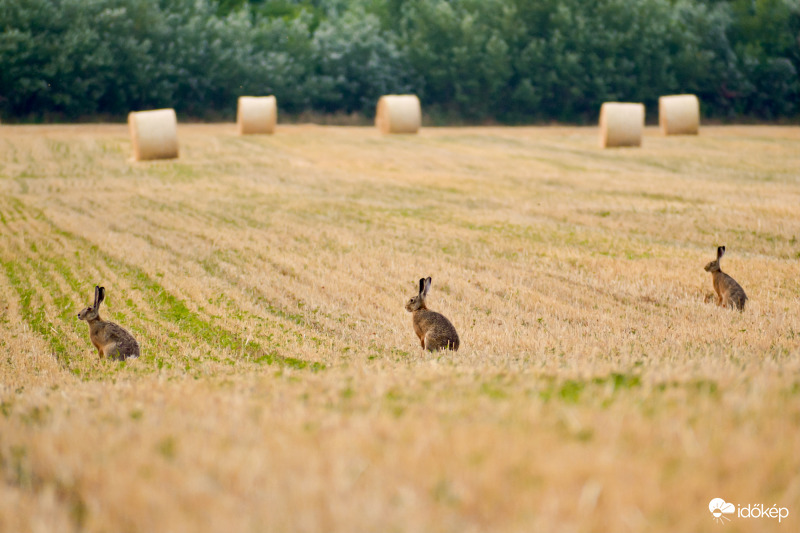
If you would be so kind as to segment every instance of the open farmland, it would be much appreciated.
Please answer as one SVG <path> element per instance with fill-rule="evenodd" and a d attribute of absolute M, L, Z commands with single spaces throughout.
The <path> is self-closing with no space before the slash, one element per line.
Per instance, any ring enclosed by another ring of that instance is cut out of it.
<path fill-rule="evenodd" d="M 428 128 L 416 136 L 381 137 L 373 128 L 281 126 L 275 136 L 237 137 L 233 125 L 181 125 L 179 160 L 132 164 L 126 126 L 0 126 L 0 531 L 442 531 L 798 531 L 800 520 L 800 127 L 704 127 L 698 137 L 662 137 L 647 127 L 642 149 L 599 150 L 596 128 Z M 90 303 L 95 283 L 108 289 L 101 315 L 126 327 L 141 342 L 142 358 L 126 363 L 99 360 L 78 312 Z M 462 338 L 458 353 L 423 354 L 403 305 L 428 274 L 434 279 L 427 304 L 451 319 Z M 744 314 L 715 307 L 710 274 L 702 270 L 720 244 L 728 246 L 721 267 L 741 283 L 750 298 Z M 716 497 L 740 504 L 787 507 L 792 514 L 783 520 L 734 518 L 723 526 L 714 523 L 707 502 Z"/>

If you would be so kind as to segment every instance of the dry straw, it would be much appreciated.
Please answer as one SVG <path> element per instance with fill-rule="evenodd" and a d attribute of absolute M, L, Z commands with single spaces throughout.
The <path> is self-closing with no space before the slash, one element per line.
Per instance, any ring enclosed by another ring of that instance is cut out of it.
<path fill-rule="evenodd" d="M 243 96 L 238 98 L 237 119 L 238 132 L 240 135 L 253 134 L 270 134 L 274 133 L 277 121 L 277 102 L 275 96 L 264 96 L 260 97 L 248 96 Z"/>
<path fill-rule="evenodd" d="M 640 146 L 644 123 L 645 109 L 643 104 L 637 103 L 606 102 L 602 104 L 600 114 L 600 143 L 602 148 L 629 146 Z"/>
<path fill-rule="evenodd" d="M 376 128 L 284 126 L 274 142 L 238 142 L 231 124 L 180 124 L 183 164 L 129 164 L 108 154 L 118 127 L 82 124 L 0 128 L 0 479 L 0 532 L 67 531 L 195 531 L 477 531 L 713 531 L 800 532 L 800 327 L 797 243 L 787 236 L 798 231 L 798 127 L 746 126 L 704 128 L 704 143 L 662 138 L 658 150 L 588 153 L 597 131 L 571 127 L 431 128 L 417 137 L 376 139 Z M 97 280 L 114 290 L 103 317 L 119 322 L 141 342 L 141 359 L 122 365 L 95 356 L 87 327 L 75 316 Z M 457 353 L 423 352 L 403 304 L 429 274 L 433 279 L 429 305 L 451 319 L 463 341 Z M 744 314 L 703 301 L 714 285 L 704 268 L 716 243 L 736 250 L 724 268 L 751 296 Z M 792 509 L 785 521 L 737 518 L 718 526 L 705 506 L 714 496 Z M 408 239 L 426 229 L 423 249 Z M 774 177 L 767 186 L 755 174 Z"/>
<path fill-rule="evenodd" d="M 129 113 L 128 122 L 133 148 L 133 158 L 138 161 L 145 160 L 178 158 L 177 119 L 174 109 L 160 109 L 151 111 L 133 112 Z"/>
<path fill-rule="evenodd" d="M 416 95 L 384 95 L 379 99 L 377 107 L 375 123 L 382 133 L 386 134 L 395 133 L 417 133 L 421 125 L 421 107 L 419 99 Z"/>
<path fill-rule="evenodd" d="M 664 135 L 697 134 L 699 129 L 699 100 L 695 95 L 689 94 L 677 95 L 663 96 L 659 98 L 659 125 Z"/>

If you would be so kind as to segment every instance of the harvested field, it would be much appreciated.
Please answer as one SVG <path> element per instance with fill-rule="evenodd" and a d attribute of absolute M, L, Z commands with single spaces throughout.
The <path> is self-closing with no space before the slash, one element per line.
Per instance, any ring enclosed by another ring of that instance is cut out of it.
<path fill-rule="evenodd" d="M 134 163 L 126 126 L 3 126 L 0 136 L 0 531 L 180 531 L 419 532 L 798 531 L 800 519 L 800 127 L 702 127 L 699 137 L 665 137 L 646 127 L 642 148 L 601 150 L 595 128 L 425 128 L 416 136 L 383 136 L 374 128 L 280 126 L 274 136 L 240 137 L 232 125 L 178 125 L 181 155 L 177 160 Z M 101 315 L 128 328 L 141 344 L 141 359 L 122 363 L 99 360 L 77 312 L 91 303 L 95 283 L 107 287 Z M 434 278 L 428 304 L 451 319 L 462 339 L 458 353 L 423 353 L 403 305 L 428 274 Z M 750 298 L 744 314 L 714 306 L 711 276 L 702 269 L 722 243 L 728 247 L 721 267 L 741 284 Z M 717 496 L 729 502 L 789 508 L 788 519 L 733 518 L 723 526 L 715 523 L 707 505 Z"/>

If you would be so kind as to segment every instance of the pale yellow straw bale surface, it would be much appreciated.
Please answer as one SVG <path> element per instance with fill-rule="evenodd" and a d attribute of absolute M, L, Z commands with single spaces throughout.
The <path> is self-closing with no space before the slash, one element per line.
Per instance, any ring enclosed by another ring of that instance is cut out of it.
<path fill-rule="evenodd" d="M 113 126 L 3 126 L 0 141 L 0 531 L 560 532 L 798 531 L 800 523 L 800 127 L 705 127 L 699 137 L 663 137 L 648 127 L 642 149 L 602 151 L 595 128 L 427 128 L 415 137 L 384 137 L 374 128 L 287 126 L 271 137 L 241 137 L 228 125 L 180 125 L 181 160 L 131 163 L 127 127 Z M 78 311 L 90 303 L 95 283 L 107 287 L 102 315 L 128 328 L 141 343 L 143 358 L 125 364 L 98 360 Z M 403 305 L 428 274 L 434 278 L 428 304 L 450 318 L 462 338 L 459 353 L 423 354 Z M 702 269 L 722 243 L 728 247 L 722 268 L 740 282 L 750 297 L 745 313 L 716 308 L 710 300 L 711 276 Z M 707 503 L 716 496 L 735 503 L 788 506 L 792 514 L 785 521 L 735 519 L 723 526 L 713 523 Z"/>
<path fill-rule="evenodd" d="M 690 94 L 674 95 L 663 96 L 659 98 L 659 125 L 663 135 L 677 135 L 686 134 L 693 135 L 697 134 L 699 130 L 700 108 L 699 100 L 696 95 Z"/>
<path fill-rule="evenodd" d="M 277 122 L 277 99 L 273 96 L 243 96 L 238 98 L 237 107 L 237 127 L 239 135 L 254 134 L 269 134 L 274 133 Z"/>
<path fill-rule="evenodd" d="M 602 104 L 599 118 L 600 146 L 604 148 L 623 147 L 637 147 L 641 145 L 645 119 L 645 108 L 643 104 L 637 103 L 606 102 Z"/>
<path fill-rule="evenodd" d="M 128 123 L 132 146 L 133 160 L 138 161 L 178 158 L 179 154 L 177 130 L 177 116 L 172 108 L 128 113 Z"/>
<path fill-rule="evenodd" d="M 392 133 L 401 134 L 413 134 L 418 132 L 421 126 L 422 120 L 421 105 L 419 99 L 416 95 L 385 95 L 379 98 L 376 109 L 375 123 L 382 133 L 388 134 Z"/>

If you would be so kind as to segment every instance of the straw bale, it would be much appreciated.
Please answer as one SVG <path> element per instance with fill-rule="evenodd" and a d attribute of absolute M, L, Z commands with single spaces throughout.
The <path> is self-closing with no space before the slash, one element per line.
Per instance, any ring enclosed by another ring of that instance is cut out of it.
<path fill-rule="evenodd" d="M 694 135 L 698 134 L 700 117 L 699 102 L 697 96 L 690 94 L 663 96 L 659 98 L 659 123 L 661 130 L 664 135 Z"/>
<path fill-rule="evenodd" d="M 419 99 L 416 95 L 384 95 L 379 99 L 377 107 L 375 123 L 382 133 L 386 134 L 395 133 L 417 133 L 421 125 L 421 107 Z"/>
<path fill-rule="evenodd" d="M 131 112 L 128 116 L 128 122 L 133 148 L 133 158 L 138 161 L 145 160 L 178 158 L 177 118 L 174 109 L 160 109 L 151 111 Z"/>
<path fill-rule="evenodd" d="M 637 103 L 606 102 L 602 104 L 600 114 L 600 143 L 603 148 L 611 147 L 640 146 L 641 142 L 644 123 L 645 109 L 643 104 Z"/>
<path fill-rule="evenodd" d="M 277 121 L 277 102 L 275 96 L 263 96 L 259 97 L 249 96 L 243 96 L 238 98 L 237 117 L 237 121 L 238 131 L 240 135 L 253 134 L 270 134 L 274 133 Z"/>

